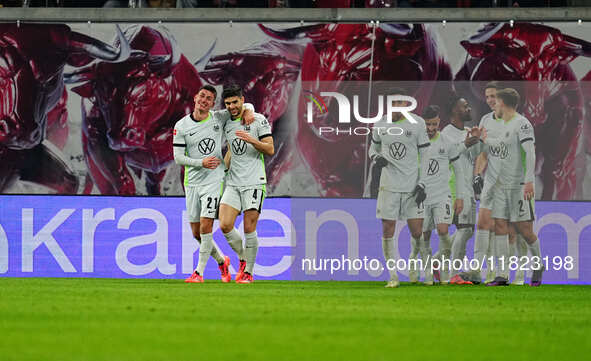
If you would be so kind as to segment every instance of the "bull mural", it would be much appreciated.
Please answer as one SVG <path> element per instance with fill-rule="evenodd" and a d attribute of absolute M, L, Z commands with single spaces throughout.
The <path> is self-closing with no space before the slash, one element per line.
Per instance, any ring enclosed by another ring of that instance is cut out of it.
<path fill-rule="evenodd" d="M 76 193 L 78 186 L 78 180 L 60 154 L 59 148 L 64 146 L 67 136 L 67 111 L 65 107 L 67 96 L 64 86 L 63 73 L 65 65 L 80 66 L 87 64 L 97 58 L 114 63 L 128 56 L 128 47 L 125 40 L 116 48 L 82 34 L 73 31 L 65 25 L 21 24 L 0 24 L 0 93 L 2 98 L 0 102 L 0 162 L 2 169 L 0 176 L 0 191 L 17 178 L 47 187 L 58 193 Z M 46 141 L 49 136 L 56 144 Z"/>
<path fill-rule="evenodd" d="M 320 134 L 319 127 L 338 125 L 337 98 L 326 96 L 322 107 L 312 106 L 313 122 L 307 122 L 309 95 L 327 91 L 359 95 L 358 109 L 363 117 L 377 114 L 377 94 L 386 94 L 392 86 L 405 86 L 418 101 L 417 114 L 430 103 L 445 107 L 451 89 L 471 102 L 475 121 L 489 111 L 483 100 L 483 84 L 494 79 L 519 91 L 523 100 L 518 109 L 534 124 L 537 140 L 537 191 L 543 199 L 575 199 L 578 188 L 587 199 L 591 191 L 576 182 L 583 172 L 575 167 L 575 157 L 584 137 L 587 154 L 591 148 L 588 126 L 583 129 L 583 121 L 591 119 L 591 103 L 581 87 L 588 88 L 590 43 L 557 27 L 526 23 L 488 24 L 478 30 L 475 24 L 450 24 L 445 28 L 430 24 L 318 24 L 302 26 L 245 24 L 228 28 L 219 24 L 171 25 L 170 29 L 133 24 L 122 31 L 109 23 L 99 32 L 116 35 L 110 45 L 59 24 L 0 24 L 0 160 L 2 164 L 0 187 L 3 191 L 17 179 L 36 183 L 35 193 L 55 192 L 63 194 L 82 192 L 118 195 L 151 194 L 177 194 L 182 178 L 171 174 L 175 186 L 166 189 L 162 177 L 172 169 L 171 130 L 175 122 L 193 109 L 192 96 L 205 81 L 219 87 L 232 82 L 241 85 L 249 102 L 272 123 L 277 152 L 266 161 L 270 196 L 361 197 L 368 172 L 367 136 L 342 133 Z M 83 190 L 71 168 L 73 160 L 86 162 L 87 183 Z M 211 46 L 216 41 L 215 48 L 202 61 L 191 64 Z M 196 38 L 191 31 L 198 31 L 209 30 Z M 82 134 L 76 133 L 79 113 Z M 351 111 L 352 124 L 369 125 L 358 122 Z M 450 64 L 458 65 L 452 73 Z"/>
<path fill-rule="evenodd" d="M 537 191 L 542 193 L 542 199 L 573 199 L 576 187 L 575 157 L 583 123 L 583 100 L 580 86 L 569 63 L 579 56 L 591 57 L 591 43 L 564 34 L 559 30 L 545 25 L 525 23 L 517 23 L 512 26 L 508 24 L 487 24 L 474 35 L 461 43 L 468 53 L 466 61 L 455 77 L 455 85 L 463 94 L 467 94 L 475 105 L 480 105 L 480 115 L 489 111 L 482 99 L 486 82 L 494 80 L 501 81 L 502 85 L 515 88 L 521 95 L 522 102 L 517 110 L 528 118 L 534 127 L 536 139 L 536 159 Z"/>
<path fill-rule="evenodd" d="M 167 168 L 173 161 L 171 148 L 174 123 L 193 109 L 193 97 L 202 84 L 195 68 L 181 52 L 173 36 L 164 28 L 156 29 L 146 26 L 136 25 L 126 29 L 123 36 L 130 44 L 131 52 L 128 58 L 118 63 L 99 61 L 68 75 L 66 81 L 70 83 L 83 83 L 71 89 L 83 98 L 82 109 L 83 130 L 82 134 L 83 150 L 92 180 L 102 194 L 136 195 L 136 185 L 131 172 L 145 172 L 147 194 L 161 195 L 161 183 Z M 122 41 L 117 38 L 113 46 L 118 47 Z"/>
<path fill-rule="evenodd" d="M 370 80 L 370 66 L 373 60 L 373 70 L 371 80 L 375 82 L 374 93 L 385 94 L 394 80 L 406 87 L 414 97 L 420 100 L 417 112 L 430 103 L 439 104 L 445 100 L 434 98 L 435 93 L 441 94 L 446 92 L 434 90 L 439 86 L 449 89 L 452 75 L 443 53 L 437 46 L 434 35 L 425 25 L 383 24 L 376 28 L 375 39 L 372 45 L 373 31 L 371 24 L 326 24 L 279 30 L 261 27 L 267 34 L 276 40 L 291 43 L 304 43 L 301 73 L 301 90 L 298 110 L 297 149 L 318 185 L 318 191 L 322 196 L 335 197 L 361 197 L 363 193 L 364 172 L 367 156 L 367 137 L 343 135 L 324 135 L 319 133 L 319 127 L 329 125 L 337 127 L 339 114 L 336 101 L 328 98 L 326 104 L 327 112 L 314 114 L 314 124 L 305 121 L 307 94 L 317 94 L 323 91 L 333 91 L 346 94 L 360 90 L 353 82 L 366 82 Z M 366 109 L 368 101 L 366 97 L 360 101 L 359 109 Z M 371 114 L 375 115 L 377 102 L 373 102 Z"/>

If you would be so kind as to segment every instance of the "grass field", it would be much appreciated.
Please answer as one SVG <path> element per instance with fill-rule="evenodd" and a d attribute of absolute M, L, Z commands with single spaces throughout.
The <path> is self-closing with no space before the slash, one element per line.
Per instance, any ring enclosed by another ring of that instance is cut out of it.
<path fill-rule="evenodd" d="M 385 289 L 382 282 L 257 282 L 251 285 L 223 284 L 215 280 L 198 285 L 175 280 L 153 280 L 0 278 L 0 360 L 243 360 L 521 360 L 587 360 L 591 346 L 591 287 L 547 285 L 537 288 L 513 286 L 502 288 L 489 288 L 482 286 L 441 286 L 403 285 L 397 289 Z"/>

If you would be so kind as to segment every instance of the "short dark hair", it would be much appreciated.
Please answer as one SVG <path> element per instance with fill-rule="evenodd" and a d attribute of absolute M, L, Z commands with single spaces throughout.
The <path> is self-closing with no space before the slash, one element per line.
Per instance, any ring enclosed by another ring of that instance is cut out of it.
<path fill-rule="evenodd" d="M 450 98 L 446 105 L 446 113 L 447 115 L 451 115 L 455 107 L 460 99 L 462 99 L 462 97 L 457 94 L 458 93 L 452 92 L 450 96 Z"/>
<path fill-rule="evenodd" d="M 506 88 L 497 92 L 497 98 L 502 100 L 504 104 L 512 108 L 517 108 L 517 106 L 520 100 L 520 98 L 519 94 L 515 89 L 511 88 Z"/>
<path fill-rule="evenodd" d="M 211 85 L 207 84 L 200 87 L 198 93 L 202 90 L 206 90 L 212 92 L 214 94 L 214 98 L 217 97 L 217 93 L 216 88 Z"/>
<path fill-rule="evenodd" d="M 439 114 L 440 110 L 439 106 L 435 105 L 429 105 L 423 112 L 422 116 L 425 120 L 430 119 L 436 118 Z"/>
<path fill-rule="evenodd" d="M 233 84 L 223 88 L 222 97 L 223 100 L 227 98 L 236 96 L 238 97 L 242 97 L 243 93 L 241 87 L 236 84 Z"/>
<path fill-rule="evenodd" d="M 395 87 L 391 89 L 390 92 L 391 95 L 408 95 L 408 94 L 407 90 L 401 87 Z"/>
<path fill-rule="evenodd" d="M 488 82 L 485 87 L 485 91 L 487 89 L 491 89 L 491 88 L 499 90 L 500 89 L 502 89 L 499 83 L 500 82 L 494 81 L 490 81 L 492 82 Z"/>

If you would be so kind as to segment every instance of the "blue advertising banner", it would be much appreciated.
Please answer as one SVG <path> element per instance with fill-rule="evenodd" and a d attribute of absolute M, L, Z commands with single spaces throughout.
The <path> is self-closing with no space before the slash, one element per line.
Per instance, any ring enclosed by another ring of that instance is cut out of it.
<path fill-rule="evenodd" d="M 7 277 L 102 277 L 125 278 L 185 278 L 193 271 L 198 259 L 198 243 L 192 236 L 186 217 L 184 198 L 172 197 L 17 196 L 0 196 L 0 275 Z M 295 280 L 387 280 L 381 246 L 381 224 L 375 217 L 375 200 L 365 199 L 272 198 L 265 201 L 257 229 L 260 247 L 254 271 L 256 279 Z M 544 283 L 577 284 L 591 284 L 591 217 L 588 213 L 589 204 L 584 202 L 538 202 L 536 206 L 537 219 L 534 228 L 541 242 L 542 260 L 547 269 L 544 278 Z M 409 232 L 404 222 L 399 222 L 396 230 L 398 269 L 401 280 L 406 280 L 409 249 Z M 238 260 L 228 245 L 216 222 L 214 226 L 214 241 L 221 252 L 230 256 L 232 261 L 231 273 L 235 274 Z M 212 258 L 205 269 L 205 278 L 218 278 L 220 274 Z M 468 241 L 467 259 L 472 257 L 473 241 Z M 432 243 L 433 252 L 437 250 L 438 239 L 434 231 Z M 236 221 L 236 228 L 242 233 L 242 218 Z"/>

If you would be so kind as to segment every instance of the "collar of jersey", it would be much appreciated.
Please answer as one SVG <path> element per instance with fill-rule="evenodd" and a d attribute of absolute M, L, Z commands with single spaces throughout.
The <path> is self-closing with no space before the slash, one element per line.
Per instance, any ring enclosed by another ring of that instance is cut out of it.
<path fill-rule="evenodd" d="M 232 119 L 232 121 L 241 121 L 242 119 L 242 117 L 239 117 L 235 119 Z"/>
<path fill-rule="evenodd" d="M 507 124 L 517 117 L 517 114 L 519 113 L 515 112 L 514 116 L 510 119 L 504 122 L 504 124 Z"/>
<path fill-rule="evenodd" d="M 201 120 L 196 120 L 193 116 L 193 112 L 190 113 L 190 117 L 194 122 L 198 123 L 202 123 L 205 122 L 211 118 L 211 112 L 208 112 L 208 116 L 205 119 Z"/>
<path fill-rule="evenodd" d="M 402 117 L 402 118 L 396 121 L 392 121 L 391 125 L 392 124 L 397 124 L 407 119 L 404 117 Z"/>
<path fill-rule="evenodd" d="M 438 130 L 436 134 L 432 139 L 428 139 L 431 141 L 429 142 L 434 142 L 439 138 L 440 134 L 440 133 Z"/>
<path fill-rule="evenodd" d="M 461 128 L 457 127 L 454 123 L 453 125 L 453 122 L 448 123 L 454 128 L 458 130 L 459 131 L 464 131 L 466 130 L 465 128 Z"/>

